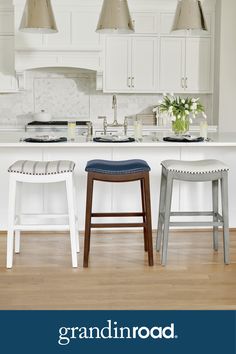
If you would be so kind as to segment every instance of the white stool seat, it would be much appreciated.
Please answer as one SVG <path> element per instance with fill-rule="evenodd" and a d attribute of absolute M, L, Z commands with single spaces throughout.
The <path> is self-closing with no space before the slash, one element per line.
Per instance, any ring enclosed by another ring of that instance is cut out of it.
<path fill-rule="evenodd" d="M 44 161 L 46 162 L 40 161 L 19 160 L 9 167 L 8 172 L 13 173 L 17 173 L 29 175 L 51 175 L 65 173 L 73 172 L 73 171 L 75 167 L 75 163 L 72 161 L 63 160 L 55 161 Z"/>
<path fill-rule="evenodd" d="M 218 172 L 229 171 L 229 169 L 227 165 L 220 161 L 211 159 L 213 160 L 188 161 L 171 160 L 167 160 L 161 162 L 162 166 L 167 170 L 171 172 L 183 173 L 190 174 L 205 174 Z"/>
<path fill-rule="evenodd" d="M 21 231 L 70 231 L 72 267 L 78 267 L 77 253 L 79 250 L 78 225 L 76 216 L 75 199 L 73 180 L 73 172 L 76 164 L 72 161 L 61 160 L 57 161 L 36 161 L 20 160 L 11 165 L 8 170 L 10 176 L 9 181 L 9 202 L 8 219 L 7 256 L 7 268 L 12 268 L 13 264 L 14 242 L 15 240 L 15 253 L 20 253 L 20 235 Z M 66 188 L 65 189 L 67 200 L 67 204 L 68 214 L 57 214 L 53 215 L 49 214 L 23 214 L 20 209 L 20 203 L 16 202 L 21 200 L 21 185 L 25 183 L 40 184 L 50 184 L 61 182 L 63 182 Z M 56 223 L 50 224 L 52 223 L 42 224 L 42 219 L 53 220 L 57 220 L 61 224 Z M 23 219 L 28 220 L 33 217 L 36 223 L 23 222 Z M 67 220 L 63 224 L 62 222 L 63 218 Z M 40 224 L 36 221 L 40 219 Z"/>

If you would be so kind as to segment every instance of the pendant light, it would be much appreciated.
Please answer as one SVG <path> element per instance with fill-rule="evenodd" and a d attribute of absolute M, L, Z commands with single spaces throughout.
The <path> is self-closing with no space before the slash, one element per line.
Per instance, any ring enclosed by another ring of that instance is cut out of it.
<path fill-rule="evenodd" d="M 58 32 L 51 4 L 51 0 L 26 0 L 26 3 L 23 14 L 19 30 L 23 32 L 49 34 Z"/>
<path fill-rule="evenodd" d="M 134 29 L 128 5 L 127 0 L 104 0 L 97 27 L 96 32 L 101 33 L 126 34 L 133 33 Z"/>
<path fill-rule="evenodd" d="M 202 1 L 196 0 L 179 0 L 178 3 L 177 7 L 174 21 L 172 29 L 172 31 L 181 30 L 195 30 L 193 29 L 203 30 L 207 31 L 207 27 L 202 7 L 201 2 Z"/>

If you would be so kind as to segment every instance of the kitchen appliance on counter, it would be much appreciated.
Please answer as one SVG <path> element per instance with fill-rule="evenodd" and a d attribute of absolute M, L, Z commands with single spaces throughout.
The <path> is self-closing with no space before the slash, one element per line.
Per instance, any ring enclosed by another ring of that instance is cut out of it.
<path fill-rule="evenodd" d="M 66 120 L 59 120 L 57 121 L 51 121 L 43 122 L 33 121 L 29 123 L 25 126 L 25 131 L 31 133 L 60 133 L 67 134 L 68 125 L 68 121 Z M 88 128 L 90 124 L 90 121 L 76 121 L 76 134 L 79 135 L 86 135 L 88 132 Z"/>

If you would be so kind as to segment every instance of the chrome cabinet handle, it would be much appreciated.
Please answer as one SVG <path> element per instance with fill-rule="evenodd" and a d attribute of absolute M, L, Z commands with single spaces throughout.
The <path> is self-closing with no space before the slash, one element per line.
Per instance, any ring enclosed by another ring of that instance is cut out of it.
<path fill-rule="evenodd" d="M 185 88 L 185 79 L 183 76 L 181 79 L 181 87 L 184 88 Z"/>
<path fill-rule="evenodd" d="M 131 81 L 131 85 L 133 89 L 135 87 L 134 82 L 134 77 L 132 77 Z"/>
<path fill-rule="evenodd" d="M 131 77 L 128 77 L 127 82 L 127 86 L 130 87 L 131 87 Z"/>
<path fill-rule="evenodd" d="M 185 88 L 188 88 L 188 78 L 186 76 L 185 81 Z"/>

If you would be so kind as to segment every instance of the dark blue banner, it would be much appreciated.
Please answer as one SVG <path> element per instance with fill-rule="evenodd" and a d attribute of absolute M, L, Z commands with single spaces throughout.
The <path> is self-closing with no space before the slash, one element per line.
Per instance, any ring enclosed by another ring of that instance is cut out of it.
<path fill-rule="evenodd" d="M 127 354 L 132 352 L 143 353 L 147 350 L 155 354 L 206 354 L 210 353 L 219 354 L 236 354 L 236 313 L 232 311 L 0 311 L 0 349 L 1 353 L 13 354 L 17 353 L 32 354 L 39 354 L 46 353 L 51 354 L 78 353 L 87 354 L 102 353 Z"/>

